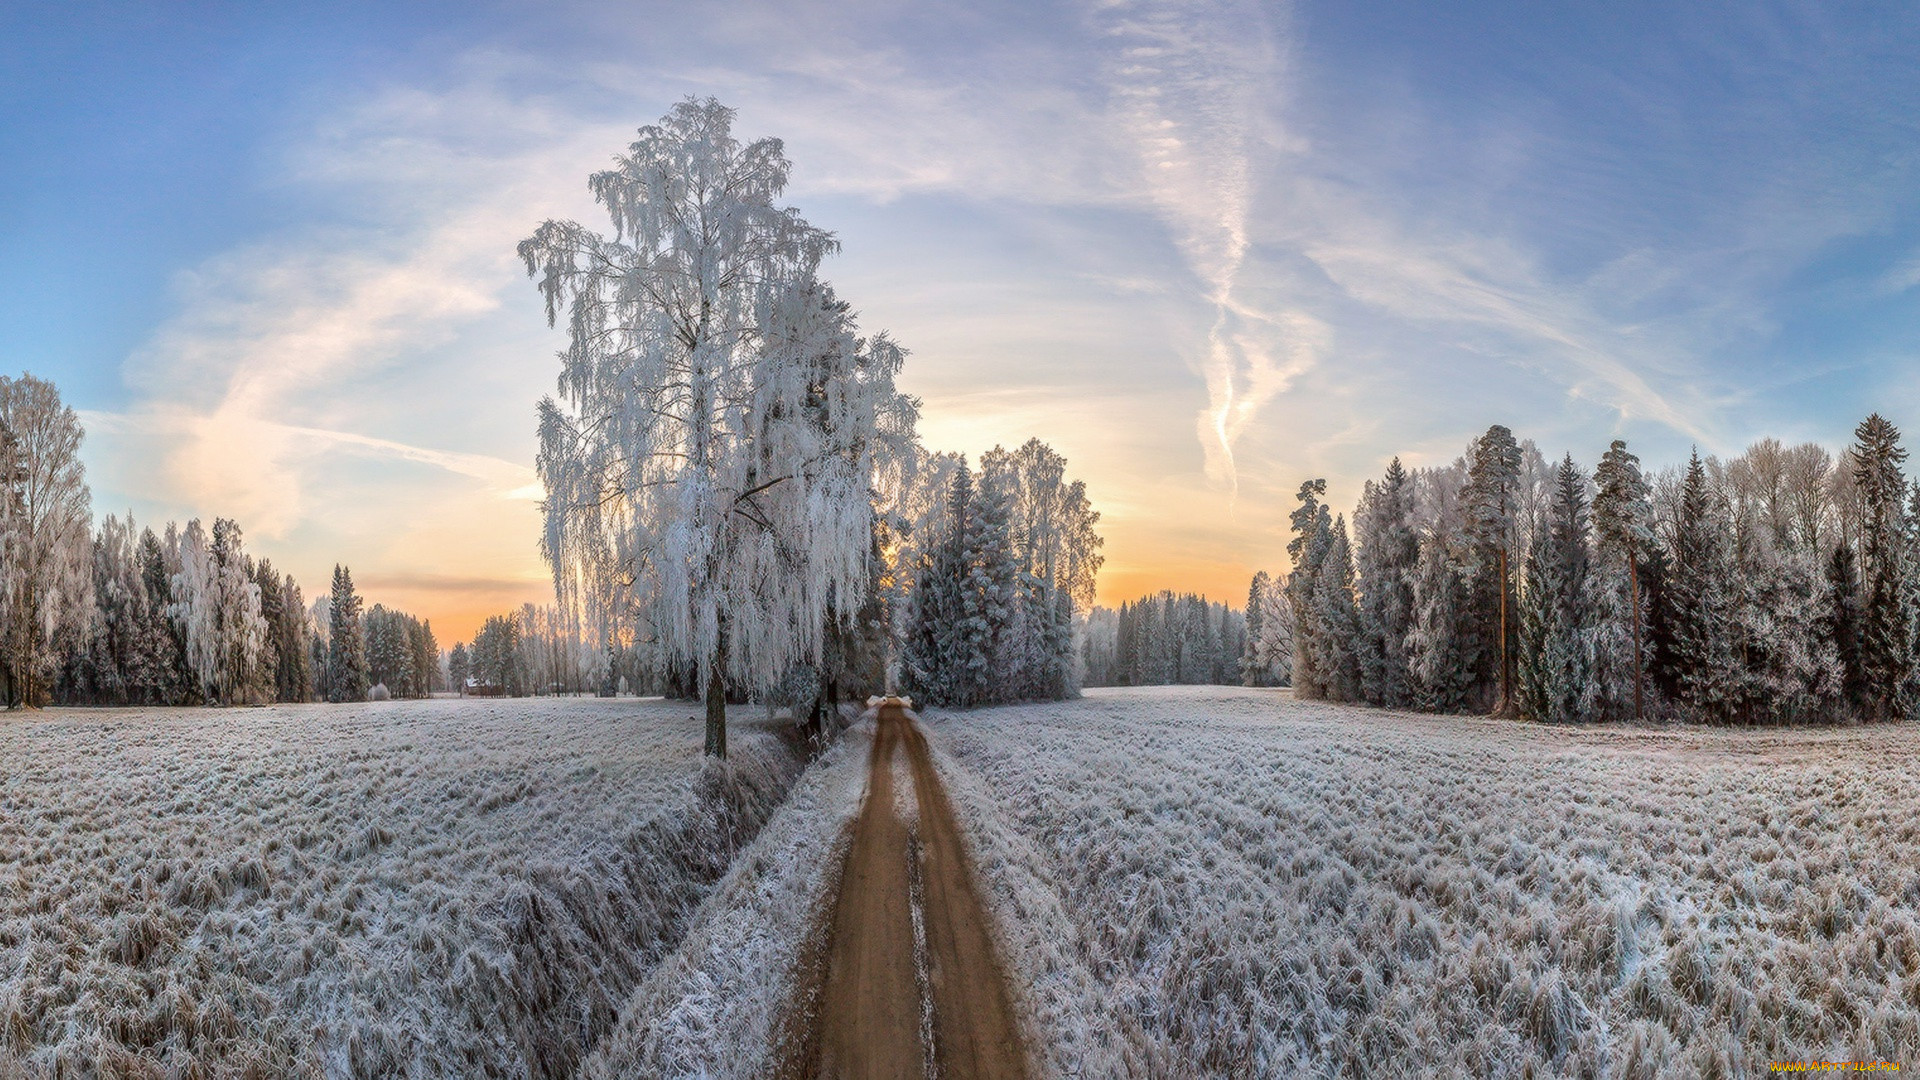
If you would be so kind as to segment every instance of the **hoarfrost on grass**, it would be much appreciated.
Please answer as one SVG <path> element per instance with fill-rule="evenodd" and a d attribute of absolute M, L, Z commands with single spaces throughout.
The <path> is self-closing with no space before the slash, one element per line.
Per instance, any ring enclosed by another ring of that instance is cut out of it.
<path fill-rule="evenodd" d="M 623 1008 L 620 1022 L 582 1072 L 591 1080 L 625 1077 L 757 1077 L 775 1074 L 790 1010 L 807 1016 L 806 1003 L 797 1000 L 794 979 L 811 959 L 808 954 L 831 911 L 853 819 L 861 804 L 874 725 L 871 713 L 828 750 L 795 785 L 787 801 L 701 907 L 678 950 L 660 963 Z"/>
<path fill-rule="evenodd" d="M 1058 1075 L 1543 1074 L 1623 1076 L 1756 1074 L 1774 1060 L 1914 1060 L 1920 1056 L 1920 822 L 1912 800 L 1920 777 L 1920 730 L 1911 725 L 1809 730 L 1562 728 L 1474 718 L 1420 716 L 1293 700 L 1286 690 L 1175 687 L 1092 691 L 1081 701 L 932 715 L 930 725 L 1050 1071 Z"/>
<path fill-rule="evenodd" d="M 683 703 L 551 699 L 465 700 L 350 706 L 289 706 L 242 710 L 73 710 L 0 718 L 0 1069 L 118 1074 L 551 1075 L 571 1073 L 654 962 L 677 943 L 700 901 L 775 809 L 805 762 L 783 724 L 736 718 L 730 764 L 702 763 L 699 725 Z"/>

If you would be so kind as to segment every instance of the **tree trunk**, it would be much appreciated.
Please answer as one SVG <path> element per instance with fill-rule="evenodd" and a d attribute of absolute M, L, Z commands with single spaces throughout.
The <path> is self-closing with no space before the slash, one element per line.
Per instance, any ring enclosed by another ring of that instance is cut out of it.
<path fill-rule="evenodd" d="M 1497 587 L 1499 591 L 1498 611 L 1499 615 L 1498 640 L 1500 671 L 1500 699 L 1497 711 L 1503 716 L 1512 713 L 1511 687 L 1510 683 L 1508 649 L 1507 554 L 1503 544 L 1498 553 L 1498 576 Z"/>
<path fill-rule="evenodd" d="M 726 672 L 728 657 L 727 633 L 723 622 L 715 651 L 710 661 L 705 692 L 706 718 L 705 753 L 724 760 L 726 756 Z"/>

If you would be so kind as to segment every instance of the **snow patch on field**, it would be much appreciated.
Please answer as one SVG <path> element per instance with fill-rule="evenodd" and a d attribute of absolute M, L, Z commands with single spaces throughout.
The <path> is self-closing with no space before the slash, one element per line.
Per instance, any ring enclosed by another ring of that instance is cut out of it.
<path fill-rule="evenodd" d="M 851 822 L 861 803 L 874 724 L 870 719 L 854 727 L 822 756 L 792 789 L 788 800 L 702 905 L 680 947 L 663 961 L 623 1006 L 621 1022 L 582 1071 L 589 1078 L 718 1076 L 748 1077 L 772 1075 L 780 1027 L 795 990 L 793 982 L 811 938 L 822 926 L 823 907 L 836 891 Z"/>
<path fill-rule="evenodd" d="M 735 721 L 730 766 L 702 764 L 700 724 L 681 703 L 526 698 L 217 710 L 65 710 L 0 718 L 0 1072 L 158 1074 L 539 1076 L 570 1074 L 656 960 L 679 940 L 698 903 L 772 813 L 804 764 L 784 725 Z"/>
<path fill-rule="evenodd" d="M 1093 1076 L 1400 1074 L 1752 1075 L 1774 1060 L 1914 1060 L 1920 1051 L 1920 737 L 1916 726 L 1786 731 L 1545 727 L 1475 718 L 1415 716 L 1293 700 L 1286 691 L 1174 687 L 1092 691 L 1081 701 L 930 716 L 953 799 L 967 823 L 988 896 L 1053 1074 Z"/>

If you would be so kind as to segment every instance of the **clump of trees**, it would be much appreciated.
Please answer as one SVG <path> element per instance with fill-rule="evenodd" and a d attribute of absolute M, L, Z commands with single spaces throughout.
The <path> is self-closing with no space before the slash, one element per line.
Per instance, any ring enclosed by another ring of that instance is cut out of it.
<path fill-rule="evenodd" d="M 1302 484 L 1289 547 L 1294 566 L 1284 583 L 1294 688 L 1303 696 L 1442 712 L 1484 711 L 1554 722 L 1669 716 L 1715 723 L 1766 724 L 1842 719 L 1891 720 L 1920 713 L 1920 487 L 1907 480 L 1899 430 L 1876 413 L 1856 427 L 1853 444 L 1837 459 L 1821 446 L 1763 440 L 1728 462 L 1694 453 L 1686 464 L 1646 475 L 1624 442 L 1616 439 L 1590 472 L 1567 455 L 1555 464 L 1496 424 L 1448 466 L 1408 471 L 1397 460 L 1363 491 L 1352 530 L 1324 504 L 1324 481 Z M 1272 594 L 1276 583 L 1255 581 L 1254 598 Z"/>
<path fill-rule="evenodd" d="M 862 336 L 852 309 L 819 274 L 838 242 L 779 201 L 791 169 L 778 139 L 736 140 L 730 110 L 711 100 L 687 100 L 640 134 L 612 169 L 591 176 L 589 185 L 611 221 L 610 236 L 567 221 L 546 221 L 518 250 L 544 297 L 549 323 L 567 322 L 556 396 L 540 403 L 538 470 L 547 493 L 542 551 L 553 569 L 560 608 L 600 645 L 608 681 L 619 657 L 645 649 L 662 684 L 706 698 L 706 751 L 725 757 L 727 703 L 753 696 L 787 703 L 817 719 L 842 692 L 870 693 L 891 669 L 933 701 L 964 703 L 1070 693 L 1073 605 L 1089 603 L 1097 556 L 1074 530 L 1092 524 L 1083 488 L 1063 481 L 1064 460 L 1040 444 L 984 456 L 977 511 L 971 472 L 958 495 L 944 490 L 956 458 L 924 452 L 914 435 L 919 403 L 894 386 L 906 352 L 884 333 Z M 464 651 L 469 672 L 482 665 L 480 641 Z"/>
<path fill-rule="evenodd" d="M 1243 660 L 1249 649 L 1249 619 L 1246 613 L 1199 595 L 1165 591 L 1122 604 L 1119 609 L 1095 608 L 1085 620 L 1084 637 L 1085 684 L 1091 686 L 1118 686 L 1230 684 L 1243 680 Z"/>
<path fill-rule="evenodd" d="M 661 681 L 653 652 L 628 645 L 595 650 L 588 647 L 576 625 L 559 606 L 539 606 L 528 603 L 516 611 L 488 617 L 471 643 L 455 643 L 447 663 L 449 683 L 455 692 L 488 696 L 514 696 L 593 693 L 611 696 L 624 685 L 627 692 L 641 694 L 658 691 Z"/>
<path fill-rule="evenodd" d="M 921 538 L 907 567 L 912 580 L 900 673 L 906 691 L 930 703 L 962 706 L 1066 697 L 1078 689 L 1074 631 L 1076 613 L 1091 607 L 1102 541 L 1095 530 L 1100 515 L 1091 508 L 1083 482 L 1066 480 L 1066 459 L 1036 438 L 1012 452 L 999 447 L 983 455 L 977 480 L 963 457 L 953 460 L 943 497 L 930 502 L 915 528 Z"/>
<path fill-rule="evenodd" d="M 396 696 L 421 696 L 440 684 L 439 657 L 429 624 L 378 606 L 363 617 L 346 568 L 336 568 L 333 593 L 309 610 L 296 580 L 247 550 L 242 527 L 228 518 L 142 528 L 131 515 L 109 515 L 94 530 L 90 495 L 78 454 L 85 432 L 52 383 L 27 375 L 0 378 L 0 702 L 12 707 L 61 703 L 170 705 L 365 700 L 372 684 L 385 683 Z"/>

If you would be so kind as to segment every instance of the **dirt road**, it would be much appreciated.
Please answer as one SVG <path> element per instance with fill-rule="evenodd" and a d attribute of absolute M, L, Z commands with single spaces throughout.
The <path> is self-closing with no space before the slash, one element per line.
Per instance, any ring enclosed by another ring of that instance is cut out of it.
<path fill-rule="evenodd" d="M 811 971 L 802 976 L 818 984 L 802 992 L 787 1049 L 786 1075 L 809 1078 L 1024 1078 L 1027 1061 L 1010 997 L 952 810 L 919 727 L 902 707 L 890 704 L 880 707 L 866 797 L 855 826 L 831 920 Z M 895 757 L 904 752 L 914 811 L 903 814 L 897 800 Z"/>

